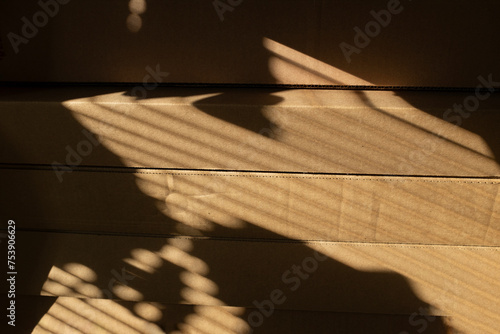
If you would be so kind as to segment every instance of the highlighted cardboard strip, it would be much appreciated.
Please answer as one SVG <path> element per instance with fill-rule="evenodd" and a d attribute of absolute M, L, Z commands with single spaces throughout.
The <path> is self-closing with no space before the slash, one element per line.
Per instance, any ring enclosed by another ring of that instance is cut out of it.
<path fill-rule="evenodd" d="M 164 168 L 208 169 L 401 175 L 463 176 L 499 176 L 500 168 L 497 160 L 500 155 L 496 131 L 499 121 L 498 98 L 493 95 L 480 103 L 478 110 L 460 114 L 452 109 L 454 104 L 463 103 L 472 93 L 386 92 L 346 91 L 191 89 L 184 88 L 156 89 L 148 99 L 139 100 L 119 92 L 97 96 L 99 89 L 57 89 L 57 94 L 46 89 L 32 90 L 14 89 L 10 91 L 13 97 L 0 102 L 4 115 L 1 129 L 7 143 L 3 149 L 3 163 L 58 164 L 69 166 L 89 165 Z"/>
<path fill-rule="evenodd" d="M 63 182 L 59 182 L 56 172 L 50 167 L 39 170 L 3 170 L 3 176 L 19 185 L 11 190 L 4 203 L 10 203 L 10 208 L 18 213 L 18 227 L 25 229 L 34 229 L 129 234 L 184 235 L 238 238 L 312 240 L 496 246 L 500 244 L 500 223 L 498 219 L 499 179 L 400 177 L 229 172 L 174 171 L 143 169 L 111 169 L 77 168 L 65 174 Z M 23 184 L 31 188 L 34 206 L 32 210 L 23 210 L 26 189 Z"/>

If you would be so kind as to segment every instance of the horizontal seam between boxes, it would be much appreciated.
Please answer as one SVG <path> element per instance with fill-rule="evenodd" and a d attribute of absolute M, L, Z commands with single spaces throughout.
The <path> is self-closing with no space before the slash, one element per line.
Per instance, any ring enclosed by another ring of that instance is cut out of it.
<path fill-rule="evenodd" d="M 62 170 L 67 169 L 73 172 L 108 173 L 121 174 L 135 174 L 158 175 L 189 176 L 231 177 L 264 178 L 291 179 L 303 179 L 336 180 L 366 181 L 389 182 L 415 182 L 469 184 L 489 184 L 496 185 L 500 184 L 500 179 L 497 177 L 492 177 L 482 176 L 478 177 L 468 176 L 450 176 L 408 175 L 382 175 L 374 177 L 373 175 L 368 176 L 360 175 L 357 177 L 353 177 L 354 173 L 346 173 L 344 177 L 338 175 L 341 173 L 335 173 L 336 176 L 330 176 L 326 175 L 320 176 L 305 176 L 299 175 L 293 176 L 271 175 L 250 175 L 250 173 L 261 174 L 270 174 L 274 173 L 279 174 L 316 174 L 313 172 L 295 172 L 273 171 L 253 171 L 243 170 L 237 174 L 227 174 L 230 173 L 235 173 L 235 171 L 215 170 L 199 173 L 194 173 L 188 169 L 183 172 L 169 172 L 165 171 L 159 172 L 141 171 L 142 167 L 132 167 L 127 170 L 114 170 L 96 169 L 101 167 L 83 169 L 80 167 L 74 167 L 62 165 L 57 167 Z M 46 166 L 19 168 L 12 167 L 2 168 L 0 163 L 0 169 L 22 170 L 35 171 L 52 171 L 53 167 Z M 464 181 L 459 179 L 472 178 L 490 179 L 492 181 L 483 181 L 476 180 Z M 457 178 L 457 180 L 434 180 L 424 179 L 431 177 L 437 179 L 441 178 L 446 179 L 452 179 Z M 109 169 L 117 168 L 110 166 Z M 328 174 L 326 173 L 315 173 L 318 174 Z"/>
<path fill-rule="evenodd" d="M 334 241 L 322 240 L 300 239 L 275 239 L 253 238 L 245 238 L 237 237 L 233 238 L 227 237 L 208 237 L 164 235 L 159 236 L 151 234 L 135 234 L 107 233 L 93 232 L 52 230 L 18 229 L 18 232 L 57 234 L 80 235 L 88 235 L 104 237 L 154 238 L 163 239 L 175 239 L 201 241 L 230 242 L 259 243 L 268 244 L 287 244 L 310 245 L 319 245 L 324 244 L 332 246 L 378 247 L 393 248 L 408 248 L 419 249 L 432 248 L 474 250 L 484 250 L 497 252 L 500 251 L 500 245 L 489 246 L 487 245 L 463 245 L 441 244 L 411 243 L 406 243 L 396 242 L 392 243 L 386 242 L 370 242 L 348 241 Z"/>

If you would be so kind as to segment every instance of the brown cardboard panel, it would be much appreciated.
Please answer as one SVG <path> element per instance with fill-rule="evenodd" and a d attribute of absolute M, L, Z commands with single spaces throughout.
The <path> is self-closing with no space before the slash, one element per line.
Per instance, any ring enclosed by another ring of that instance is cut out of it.
<path fill-rule="evenodd" d="M 64 176 L 63 182 L 59 182 L 54 170 L 11 169 L 2 171 L 2 177 L 12 185 L 1 201 L 7 205 L 21 228 L 111 233 L 209 236 L 213 237 L 310 240 L 471 245 L 500 246 L 499 179 L 480 180 L 449 178 L 351 176 L 226 172 L 215 172 L 144 170 L 130 171 L 106 169 L 78 169 Z M 27 203 L 33 203 L 30 209 L 26 210 Z"/>
<path fill-rule="evenodd" d="M 500 99 L 494 93 L 480 103 L 477 110 L 461 114 L 452 110 L 454 105 L 471 99 L 473 93 L 462 93 L 284 90 L 188 89 L 184 88 L 156 89 L 144 100 L 128 96 L 121 91 L 110 93 L 110 89 L 66 89 L 7 89 L 1 99 L 2 119 L 0 130 L 7 143 L 0 152 L 1 162 L 15 163 L 149 167 L 203 169 L 215 169 L 407 175 L 478 176 L 500 176 L 500 140 L 497 129 L 500 122 Z"/>
<path fill-rule="evenodd" d="M 106 330 L 112 333 L 135 334 L 143 332 L 152 333 L 156 330 L 160 333 L 189 333 L 199 331 L 212 334 L 221 333 L 235 334 L 244 333 L 264 333 L 329 333 L 336 331 L 357 334 L 371 333 L 382 334 L 389 332 L 399 333 L 403 330 L 413 334 L 425 326 L 425 332 L 432 334 L 446 334 L 442 318 L 434 317 L 423 326 L 424 316 L 419 316 L 415 326 L 411 325 L 406 315 L 378 315 L 347 313 L 319 312 L 308 312 L 288 310 L 275 310 L 261 322 L 258 315 L 253 323 L 261 325 L 253 328 L 248 324 L 248 316 L 257 310 L 250 308 L 246 309 L 229 307 L 178 305 L 144 302 L 139 304 L 118 300 L 82 299 L 71 297 L 21 296 L 19 300 L 19 318 L 25 320 L 16 327 L 17 333 L 45 333 L 50 329 L 52 333 L 59 334 L 72 330 L 76 327 L 82 330 Z M 6 333 L 16 332 L 12 330 Z"/>
<path fill-rule="evenodd" d="M 19 296 L 16 301 L 17 307 L 16 328 L 7 328 L 7 333 L 86 333 L 125 333 L 129 334 L 146 333 L 156 334 L 164 332 L 153 321 L 145 319 L 139 316 L 161 318 L 161 310 L 148 303 L 142 303 L 135 307 L 140 315 L 132 313 L 133 307 L 127 309 L 126 306 L 135 306 L 126 303 L 107 300 L 93 300 L 61 297 L 57 298 L 44 296 Z M 179 311 L 182 307 L 175 308 L 162 306 L 162 311 L 173 319 L 183 315 Z"/>
<path fill-rule="evenodd" d="M 3 1 L 0 30 L 4 56 L 0 64 L 3 81 L 76 82 L 141 82 L 152 79 L 148 70 L 160 66 L 161 72 L 170 72 L 169 76 L 160 77 L 161 82 L 210 83 L 383 85 L 476 87 L 478 76 L 499 73 L 497 34 L 499 24 L 495 17 L 499 7 L 497 0 L 471 2 L 399 1 L 375 0 L 359 2 L 327 0 L 312 2 L 308 0 L 248 1 L 223 2 L 228 10 L 220 18 L 212 1 L 147 0 L 145 8 L 140 10 L 126 1 L 114 0 L 102 1 L 94 0 L 65 2 L 58 0 L 52 8 L 44 11 L 38 2 Z"/>
<path fill-rule="evenodd" d="M 18 232 L 20 258 L 26 257 L 19 266 L 18 287 L 19 293 L 33 295 L 52 295 L 85 298 L 115 298 L 139 304 L 143 302 L 182 303 L 211 306 L 258 307 L 262 305 L 281 310 L 333 311 L 407 315 L 414 332 L 419 328 L 414 313 L 450 316 L 450 325 L 459 332 L 494 333 L 499 320 L 497 312 L 499 300 L 498 271 L 498 247 L 447 246 L 359 243 L 290 243 L 217 240 L 204 238 L 150 238 Z M 272 307 L 267 300 L 274 300 Z"/>

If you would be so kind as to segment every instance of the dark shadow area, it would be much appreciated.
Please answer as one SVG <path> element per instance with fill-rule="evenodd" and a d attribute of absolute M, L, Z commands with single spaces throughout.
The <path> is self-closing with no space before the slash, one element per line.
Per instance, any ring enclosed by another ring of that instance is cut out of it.
<path fill-rule="evenodd" d="M 152 90 L 147 93 L 147 99 L 167 97 L 186 97 L 210 93 L 215 95 L 198 101 L 192 104 L 207 114 L 256 133 L 267 135 L 261 130 L 272 128 L 272 123 L 259 112 L 258 107 L 255 106 L 256 101 L 260 106 L 272 106 L 282 101 L 281 97 L 271 95 L 275 92 L 283 90 L 279 88 L 254 88 L 251 95 L 240 90 L 242 89 L 229 87 L 222 89 L 219 94 L 216 88 L 171 87 L 168 91 L 162 90 Z M 238 106 L 238 109 L 234 108 L 234 112 L 228 112 L 219 108 L 223 105 L 226 106 Z M 133 96 L 133 88 L 127 91 L 124 95 Z M 144 99 L 136 97 L 139 102 Z"/>
<path fill-rule="evenodd" d="M 104 82 L 142 82 L 143 77 L 148 74 L 147 65 L 153 68 L 159 63 L 162 70 L 170 72 L 167 82 L 209 83 L 236 83 L 273 84 L 281 82 L 269 71 L 269 58 L 272 52 L 263 48 L 263 38 L 269 38 L 297 51 L 376 85 L 403 86 L 456 86 L 448 83 L 491 73 L 498 53 L 495 12 L 498 8 L 497 1 L 484 1 L 479 5 L 464 2 L 454 3 L 452 16 L 449 3 L 401 1 L 396 14 L 392 15 L 386 27 L 382 27 L 361 46 L 355 43 L 355 26 L 366 31 L 366 24 L 375 20 L 372 13 L 388 9 L 386 0 L 358 2 L 344 0 L 312 2 L 305 0 L 295 0 L 291 3 L 280 1 L 251 1 L 225 11 L 224 22 L 220 21 L 212 2 L 193 5 L 181 0 L 160 1 L 146 0 L 146 12 L 140 14 L 142 24 L 138 32 L 131 32 L 126 25 L 130 13 L 129 2 L 111 0 L 105 4 L 97 0 L 90 0 L 83 3 L 71 3 L 60 8 L 65 14 L 52 19 L 28 45 L 20 45 L 19 59 L 26 60 L 24 68 L 5 68 L 5 77 L 12 80 L 37 81 Z M 5 15 L 5 26 L 17 32 L 20 28 L 20 17 L 39 10 L 37 3 L 25 4 L 12 2 L 8 4 L 9 15 Z M 352 54 L 349 64 L 339 46 L 343 41 L 359 48 L 359 52 Z M 347 84 L 339 78 L 330 78 L 340 84 Z M 3 61 L 9 65 L 9 53 Z M 66 74 L 65 79 L 56 79 L 62 74 Z M 38 57 L 29 57 L 30 52 Z"/>

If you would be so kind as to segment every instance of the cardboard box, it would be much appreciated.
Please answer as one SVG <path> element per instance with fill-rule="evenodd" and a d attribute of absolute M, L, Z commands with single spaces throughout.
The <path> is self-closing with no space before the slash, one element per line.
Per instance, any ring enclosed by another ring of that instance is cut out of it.
<path fill-rule="evenodd" d="M 401 334 L 498 333 L 500 301 L 500 197 L 499 82 L 497 1 L 438 3 L 430 1 L 236 0 L 193 1 L 171 0 L 96 1 L 42 0 L 38 1 L 3 1 L 0 19 L 0 174 L 2 213 L 2 253 L 6 255 L 15 230 L 15 271 L 0 285 L 9 317 L 16 316 L 16 327 L 1 322 L 7 333 L 243 333 L 394 333 Z"/>
<path fill-rule="evenodd" d="M 195 331 L 220 332 L 220 324 L 230 324 L 226 332 L 245 333 L 329 331 L 367 332 L 361 323 L 372 324 L 374 332 L 435 332 L 494 333 L 499 320 L 496 311 L 500 298 L 498 284 L 499 204 L 495 136 L 498 113 L 497 97 L 493 94 L 458 127 L 441 118 L 453 101 L 465 101 L 469 93 L 341 91 L 157 88 L 147 99 L 138 99 L 117 88 L 8 88 L 0 101 L 3 118 L 2 182 L 9 190 L 1 198 L 16 224 L 19 274 L 16 287 L 22 296 L 57 296 L 57 301 L 42 307 L 34 333 L 49 329 L 62 332 L 69 325 L 91 332 L 100 327 L 117 332 L 130 320 L 135 331 Z M 105 315 L 119 319 L 104 326 Z"/>
<path fill-rule="evenodd" d="M 160 304 L 156 303 L 144 303 L 142 310 L 148 309 L 145 305 L 152 306 L 149 313 L 142 312 L 144 316 L 152 318 L 155 314 L 154 309 L 161 309 L 164 315 L 156 328 L 143 319 L 138 318 L 134 319 L 126 312 L 127 308 L 132 308 L 134 303 L 114 300 L 82 299 L 71 297 L 61 297 L 29 296 L 22 299 L 24 305 L 31 305 L 26 314 L 32 313 L 34 318 L 49 330 L 56 332 L 63 330 L 69 331 L 76 327 L 97 331 L 103 327 L 112 330 L 118 329 L 123 333 L 134 333 L 138 331 L 153 333 L 159 328 L 164 332 L 195 331 L 200 327 L 209 332 L 241 332 L 243 325 L 233 314 L 238 314 L 238 308 L 222 307 Z M 329 333 L 333 330 L 359 334 L 368 332 L 378 334 L 401 331 L 403 329 L 409 332 L 413 329 L 406 316 L 358 314 L 323 312 L 311 312 L 275 310 L 271 316 L 259 328 L 259 333 L 282 333 L 314 331 L 316 333 Z M 430 322 L 425 331 L 432 334 L 443 333 L 443 329 L 439 324 L 437 316 L 435 321 Z M 89 318 L 75 317 L 70 311 L 82 309 L 91 310 Z M 111 308 L 115 309 L 113 318 L 104 312 Z M 65 317 L 61 321 L 51 315 L 60 316 L 65 311 Z M 244 314 L 247 315 L 256 309 L 249 308 Z M 33 329 L 22 324 L 26 332 Z M 72 326 L 69 325 L 68 319 L 72 319 Z M 190 316 L 188 321 L 184 320 L 186 316 Z M 44 314 L 41 320 L 39 314 Z M 118 319 L 124 322 L 120 324 Z"/>
<path fill-rule="evenodd" d="M 0 29 L 4 56 L 0 64 L 1 82 L 145 82 L 154 83 L 153 77 L 164 83 L 191 83 L 248 84 L 406 86 L 421 87 L 476 87 L 478 75 L 499 74 L 497 32 L 500 26 L 496 17 L 500 4 L 495 0 L 482 0 L 473 4 L 466 1 L 447 2 L 394 0 L 348 1 L 275 0 L 271 2 L 263 0 L 214 1 L 152 0 L 145 1 L 99 0 L 75 1 L 64 0 L 16 1 L 3 2 Z"/>

